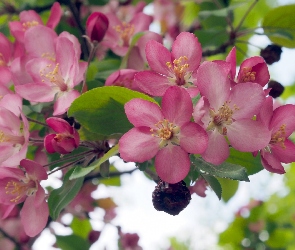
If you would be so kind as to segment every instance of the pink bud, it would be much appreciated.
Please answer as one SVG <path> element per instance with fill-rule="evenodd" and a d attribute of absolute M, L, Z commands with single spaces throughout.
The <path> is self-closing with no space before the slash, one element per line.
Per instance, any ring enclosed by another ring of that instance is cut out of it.
<path fill-rule="evenodd" d="M 93 41 L 101 42 L 108 28 L 109 22 L 107 17 L 102 13 L 98 12 L 93 12 L 88 18 L 86 24 L 86 33 L 89 38 Z"/>

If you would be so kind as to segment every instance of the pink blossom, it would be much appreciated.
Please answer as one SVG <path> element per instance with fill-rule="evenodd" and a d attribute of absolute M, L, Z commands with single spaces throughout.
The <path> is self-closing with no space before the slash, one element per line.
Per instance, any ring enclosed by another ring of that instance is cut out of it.
<path fill-rule="evenodd" d="M 194 185 L 190 187 L 189 188 L 191 194 L 195 193 L 199 196 L 202 197 L 206 197 L 206 193 L 205 192 L 207 189 L 208 184 L 204 178 L 198 178 Z"/>
<path fill-rule="evenodd" d="M 13 46 L 12 44 L 4 34 L 0 33 L 0 74 L 1 76 L 0 81 L 0 85 L 10 86 L 9 85 L 9 83 L 11 79 L 11 73 L 9 68 L 9 64 L 12 58 L 13 54 Z"/>
<path fill-rule="evenodd" d="M 54 117 L 53 117 L 46 119 L 46 123 L 57 133 L 47 135 L 44 140 L 44 146 L 48 153 L 52 153 L 57 152 L 61 154 L 66 154 L 71 152 L 76 148 L 79 146 L 80 139 L 79 134 L 70 124 L 63 119 Z"/>
<path fill-rule="evenodd" d="M 26 11 L 22 11 L 19 16 L 20 20 L 21 21 L 13 21 L 9 23 L 9 26 L 11 34 L 18 40 L 23 43 L 24 41 L 24 36 L 25 32 L 31 28 L 39 25 L 43 25 L 43 23 L 40 16 L 33 10 L 30 10 Z M 60 4 L 56 1 L 52 6 L 50 16 L 47 22 L 46 26 L 52 29 L 56 27 L 59 22 L 62 15 L 62 10 Z"/>
<path fill-rule="evenodd" d="M 270 139 L 270 134 L 267 128 L 261 123 L 252 119 L 254 115 L 259 113 L 260 108 L 265 99 L 265 95 L 261 86 L 256 83 L 238 84 L 230 90 L 230 81 L 228 77 L 228 73 L 219 63 L 211 62 L 204 62 L 199 68 L 197 73 L 198 85 L 202 98 L 196 106 L 195 111 L 193 115 L 196 122 L 202 124 L 204 128 L 208 131 L 209 138 L 208 149 L 201 155 L 205 160 L 214 164 L 221 164 L 229 155 L 229 146 L 225 135 L 233 148 L 243 152 L 250 152 L 264 148 L 268 143 Z"/>
<path fill-rule="evenodd" d="M 193 34 L 186 32 L 182 32 L 177 37 L 172 46 L 172 50 L 171 52 L 160 43 L 152 40 L 146 44 L 146 55 L 148 63 L 151 69 L 150 71 L 139 72 L 135 77 L 139 87 L 145 92 L 153 96 L 163 96 L 166 90 L 171 86 L 179 86 L 187 88 L 188 91 L 192 97 L 197 95 L 198 91 L 194 83 L 196 79 L 196 75 L 202 56 L 201 46 L 197 39 Z"/>
<path fill-rule="evenodd" d="M 273 102 L 272 97 L 267 97 L 261 109 L 257 119 L 266 125 L 271 132 L 271 138 L 267 146 L 260 150 L 261 156 L 261 161 L 264 168 L 271 172 L 281 174 L 285 173 L 284 168 L 281 163 L 290 163 L 295 161 L 295 145 L 288 137 L 292 134 L 295 129 L 295 105 L 289 104 L 281 106 L 273 110 Z"/>
<path fill-rule="evenodd" d="M 17 166 L 20 162 L 21 159 L 25 158 L 27 152 L 29 139 L 29 125 L 27 119 L 21 111 L 22 103 L 22 99 L 18 95 L 12 94 L 6 94 L 0 102 L 0 166 L 13 167 Z"/>
<path fill-rule="evenodd" d="M 143 13 L 137 13 L 130 22 L 123 22 L 119 20 L 117 16 L 113 14 L 108 14 L 106 15 L 109 21 L 109 27 L 102 44 L 103 45 L 109 48 L 116 54 L 120 56 L 125 56 L 129 48 L 131 40 L 134 34 L 144 31 L 148 30 L 150 25 L 152 21 L 152 17 L 147 15 Z"/>
<path fill-rule="evenodd" d="M 47 174 L 45 170 L 42 166 L 35 162 L 27 159 L 23 159 L 20 164 L 23 169 L 15 168 L 8 168 L 4 167 L 0 168 L 0 203 L 8 205 L 14 205 L 24 202 L 23 206 L 20 213 L 21 221 L 28 236 L 33 237 L 40 233 L 46 225 L 49 214 L 49 210 L 45 198 L 45 191 L 40 185 L 40 180 L 47 180 Z"/>
<path fill-rule="evenodd" d="M 53 115 L 59 115 L 65 113 L 71 104 L 80 94 L 74 87 L 82 81 L 87 66 L 87 62 L 79 62 L 81 51 L 79 41 L 73 36 L 66 32 L 61 33 L 57 38 L 51 30 L 43 26 L 36 26 L 27 31 L 25 38 L 28 43 L 26 43 L 26 49 L 30 55 L 37 57 L 32 59 L 26 63 L 26 70 L 32 78 L 32 82 L 21 85 L 15 87 L 17 93 L 27 100 L 34 102 L 51 102 L 55 99 Z M 30 35 L 35 33 L 43 34 L 44 36 L 39 39 L 44 40 L 44 37 L 48 38 L 43 47 L 38 46 L 33 50 L 34 44 L 40 42 L 35 34 L 34 36 L 37 40 L 32 40 Z"/>
<path fill-rule="evenodd" d="M 125 104 L 125 112 L 129 120 L 135 127 L 122 136 L 119 142 L 119 150 L 121 158 L 126 161 L 135 162 L 143 162 L 155 157 L 155 166 L 157 173 L 162 180 L 169 183 L 176 183 L 184 179 L 189 172 L 190 166 L 189 153 L 198 154 L 203 153 L 207 146 L 207 134 L 199 125 L 190 121 L 193 110 L 191 99 L 187 91 L 174 85 L 168 89 L 164 95 L 162 101 L 162 110 L 157 104 L 141 99 L 134 99 Z"/>

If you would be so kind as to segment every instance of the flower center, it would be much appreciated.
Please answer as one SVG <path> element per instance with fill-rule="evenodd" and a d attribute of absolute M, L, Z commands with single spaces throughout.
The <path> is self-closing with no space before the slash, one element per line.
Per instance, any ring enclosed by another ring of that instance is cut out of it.
<path fill-rule="evenodd" d="M 44 52 L 46 53 L 42 53 L 41 57 L 44 58 L 45 58 L 54 62 L 55 62 L 56 58 L 55 59 L 55 54 L 54 53 Z"/>
<path fill-rule="evenodd" d="M 286 147 L 284 143 L 286 138 L 286 125 L 284 124 L 280 126 L 279 130 L 272 135 L 271 139 L 270 144 L 278 144 L 284 149 L 286 149 Z"/>
<path fill-rule="evenodd" d="M 6 134 L 2 131 L 0 129 L 0 143 L 4 142 L 8 142 L 14 145 L 18 144 L 23 145 L 25 141 L 25 140 L 24 136 L 12 135 Z"/>
<path fill-rule="evenodd" d="M 233 121 L 232 116 L 234 112 L 234 110 L 238 110 L 239 108 L 234 105 L 235 107 L 233 111 L 229 106 L 227 101 L 218 109 L 218 112 L 216 112 L 212 109 L 209 110 L 210 114 L 210 116 L 212 119 L 209 124 L 207 128 L 207 130 L 213 130 L 216 128 L 220 134 L 225 135 L 227 134 L 227 130 L 226 126 L 232 124 Z"/>
<path fill-rule="evenodd" d="M 55 141 L 60 142 L 67 139 L 70 139 L 75 138 L 71 135 L 69 134 L 56 134 L 56 136 L 54 138 Z"/>
<path fill-rule="evenodd" d="M 174 59 L 172 63 L 170 62 L 166 62 L 166 64 L 167 66 L 174 76 L 172 79 L 177 85 L 181 86 L 187 84 L 189 79 L 191 75 L 191 73 L 187 72 L 188 67 L 189 69 L 189 64 L 185 62 L 189 59 L 185 56 L 182 56 L 177 59 Z"/>
<path fill-rule="evenodd" d="M 243 69 L 242 67 L 242 72 L 241 81 L 244 82 L 254 82 L 256 78 L 256 72 L 252 71 L 251 72 L 252 68 L 250 67 L 244 67 Z"/>
<path fill-rule="evenodd" d="M 162 148 L 168 145 L 169 141 L 170 142 L 173 144 L 179 145 L 179 138 L 176 136 L 179 134 L 180 130 L 180 128 L 172 123 L 165 119 L 155 124 L 155 127 L 157 127 L 157 129 L 151 129 L 152 136 L 158 137 L 160 140 L 160 148 Z"/>
<path fill-rule="evenodd" d="M 25 31 L 30 28 L 35 26 L 39 25 L 39 22 L 34 20 L 33 21 L 29 21 L 22 23 L 23 29 Z"/>
<path fill-rule="evenodd" d="M 10 181 L 6 184 L 5 189 L 6 190 L 5 193 L 11 195 L 15 197 L 9 201 L 16 203 L 24 196 L 30 196 L 35 194 L 37 190 L 37 186 L 35 182 L 32 180 L 28 180 L 28 182 L 20 181 Z"/>
<path fill-rule="evenodd" d="M 0 53 L 0 67 L 3 66 L 7 66 L 6 61 L 5 63 L 5 59 L 2 53 Z"/>
<path fill-rule="evenodd" d="M 40 70 L 40 75 L 45 78 L 46 78 L 52 83 L 60 88 L 60 91 L 67 91 L 68 89 L 68 87 L 65 82 L 61 75 L 59 73 L 59 63 L 57 63 L 52 71 L 50 71 L 50 69 L 52 66 L 52 64 L 47 65 L 43 70 Z M 44 82 L 44 80 L 41 81 Z"/>
<path fill-rule="evenodd" d="M 129 23 L 124 22 L 120 25 L 114 26 L 115 31 L 119 33 L 121 40 L 122 46 L 129 46 L 129 42 L 131 37 L 133 36 L 135 28 L 134 29 L 134 25 Z"/>

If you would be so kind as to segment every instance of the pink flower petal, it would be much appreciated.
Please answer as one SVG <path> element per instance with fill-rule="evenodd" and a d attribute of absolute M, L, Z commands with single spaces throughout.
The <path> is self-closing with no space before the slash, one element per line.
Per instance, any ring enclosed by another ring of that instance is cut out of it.
<path fill-rule="evenodd" d="M 236 49 L 237 48 L 233 47 L 226 58 L 226 62 L 229 62 L 230 64 L 231 69 L 230 74 L 232 80 L 236 79 L 235 78 L 236 72 Z"/>
<path fill-rule="evenodd" d="M 272 118 L 273 112 L 273 98 L 270 96 L 266 98 L 260 109 L 260 111 L 258 115 L 256 120 L 262 123 L 267 127 L 270 129 L 269 126 L 270 122 Z"/>
<path fill-rule="evenodd" d="M 43 201 L 39 207 L 35 207 L 34 202 L 35 197 L 33 196 L 29 196 L 24 203 L 24 204 L 20 213 L 21 221 L 24 227 L 25 232 L 28 236 L 33 237 L 37 235 L 43 230 L 46 225 L 48 219 L 49 213 L 49 211 L 48 206 L 45 200 Z"/>
<path fill-rule="evenodd" d="M 191 119 L 193 111 L 193 107 L 191 99 L 187 91 L 183 88 L 181 88 L 177 86 L 173 86 L 169 88 L 168 88 L 163 97 L 162 102 L 162 111 L 165 118 L 170 122 L 172 122 L 179 126 L 181 126 L 185 123 L 187 123 Z"/>
<path fill-rule="evenodd" d="M 48 102 L 53 101 L 56 91 L 52 89 L 53 88 L 43 83 L 29 83 L 27 84 L 15 86 L 16 93 L 23 97 L 25 99 L 35 102 Z"/>
<path fill-rule="evenodd" d="M 54 147 L 53 148 L 53 144 L 52 142 L 54 139 L 56 135 L 57 134 L 50 134 L 46 136 L 45 135 L 44 142 L 44 146 L 47 152 L 50 153 L 55 153 L 56 151 Z"/>
<path fill-rule="evenodd" d="M 68 110 L 74 100 L 78 98 L 80 95 L 80 93 L 76 90 L 72 90 L 65 92 L 60 92 L 62 93 L 56 100 L 54 104 L 54 110 L 53 115 L 55 116 L 63 114 Z"/>
<path fill-rule="evenodd" d="M 163 96 L 166 90 L 171 86 L 176 85 L 173 83 L 169 82 L 168 78 L 167 77 L 152 71 L 143 71 L 138 73 L 136 73 L 134 78 L 139 88 L 146 93 L 153 96 Z"/>
<path fill-rule="evenodd" d="M 15 114 L 15 116 L 19 117 L 22 109 L 22 99 L 19 95 L 15 94 L 5 94 L 0 101 L 0 106 L 5 108 L 9 110 L 10 111 Z"/>
<path fill-rule="evenodd" d="M 166 64 L 168 62 L 172 63 L 171 53 L 170 53 L 168 49 L 164 47 L 161 43 L 157 42 L 158 41 L 150 40 L 146 45 L 146 49 L 145 49 L 147 60 L 151 69 L 152 70 L 163 75 L 168 76 L 169 72 L 168 68 Z"/>
<path fill-rule="evenodd" d="M 272 153 L 280 162 L 287 163 L 295 162 L 295 147 L 294 143 L 291 140 L 287 139 L 284 142 L 285 147 L 283 148 L 279 145 L 281 144 L 276 144 L 271 146 L 271 151 Z"/>
<path fill-rule="evenodd" d="M 137 127 L 144 126 L 152 128 L 156 128 L 155 125 L 156 124 L 160 121 L 164 119 L 162 112 L 157 104 L 144 100 L 137 98 L 131 100 L 125 104 L 124 109 L 125 107 L 125 112 L 129 121 L 135 126 Z"/>
<path fill-rule="evenodd" d="M 152 136 L 151 131 L 150 133 L 150 128 L 146 127 L 136 127 L 133 128 L 123 135 L 119 141 L 119 147 L 120 157 L 124 160 L 128 162 L 143 162 L 152 159 L 157 153 L 159 149 L 159 138 Z"/>
<path fill-rule="evenodd" d="M 199 88 L 201 95 L 206 97 L 210 103 L 210 107 L 214 108 L 217 111 L 225 102 L 227 100 L 230 93 L 230 82 L 228 76 L 228 72 L 226 73 L 224 69 L 218 64 L 213 62 L 207 61 L 201 64 L 197 72 L 197 87 Z"/>
<path fill-rule="evenodd" d="M 260 110 L 260 108 L 265 99 L 265 95 L 263 90 L 261 86 L 255 83 L 249 83 L 245 84 L 238 84 L 234 87 L 232 89 L 229 99 L 230 102 L 229 105 L 234 111 L 233 117 L 234 119 L 251 118 L 256 114 L 258 114 Z"/>
<path fill-rule="evenodd" d="M 205 130 L 199 125 L 195 123 L 191 122 L 188 123 L 181 127 L 180 138 L 180 145 L 186 152 L 196 154 L 200 154 L 204 153 L 207 148 L 208 142 L 208 136 Z"/>
<path fill-rule="evenodd" d="M 73 128 L 68 122 L 63 119 L 55 117 L 51 117 L 46 119 L 46 122 L 50 128 L 52 128 L 55 132 L 60 133 L 70 133 L 70 135 L 73 131 Z"/>
<path fill-rule="evenodd" d="M 135 14 L 133 18 L 129 23 L 134 25 L 134 32 L 135 34 L 142 31 L 149 30 L 149 27 L 153 19 L 152 16 L 147 15 L 141 12 Z"/>
<path fill-rule="evenodd" d="M 270 172 L 280 174 L 284 174 L 285 172 L 284 168 L 279 160 L 278 160 L 271 154 L 265 151 L 261 157 L 261 162 L 264 167 L 264 168 Z"/>
<path fill-rule="evenodd" d="M 189 71 L 193 72 L 192 71 L 196 70 L 199 66 L 201 61 L 202 55 L 202 49 L 197 37 L 193 34 L 188 32 L 181 32 L 176 38 L 176 39 L 173 43 L 172 48 L 172 52 L 173 58 L 178 59 L 179 57 L 186 56 L 188 59 L 187 63 L 189 64 L 188 72 Z"/>
<path fill-rule="evenodd" d="M 271 138 L 270 131 L 260 122 L 249 119 L 242 119 L 232 123 L 231 125 L 227 127 L 227 135 L 230 142 L 233 147 L 238 150 L 244 152 L 253 152 L 261 149 L 267 146 Z"/>
<path fill-rule="evenodd" d="M 177 146 L 167 146 L 159 151 L 156 156 L 155 159 L 155 165 L 156 171 L 160 178 L 164 181 L 173 184 L 179 182 L 184 179 L 187 175 L 190 169 L 190 162 L 189 158 L 188 153 L 184 151 L 181 147 Z"/>
<path fill-rule="evenodd" d="M 59 3 L 57 2 L 56 2 L 52 5 L 49 18 L 47 22 L 46 26 L 53 29 L 57 26 L 63 13 L 62 14 L 62 9 Z"/>
<path fill-rule="evenodd" d="M 218 165 L 225 161 L 228 158 L 229 154 L 229 146 L 226 140 L 223 135 L 222 135 L 216 131 L 211 132 L 210 130 L 207 135 L 209 135 L 208 146 L 205 152 L 201 154 L 204 160 L 208 162 L 213 164 Z"/>
<path fill-rule="evenodd" d="M 31 178 L 34 180 L 45 180 L 49 177 L 48 176 L 45 169 L 44 170 L 43 166 L 36 162 L 28 159 L 23 159 L 20 163 L 20 165 L 26 169 L 26 171 L 30 177 Z"/>

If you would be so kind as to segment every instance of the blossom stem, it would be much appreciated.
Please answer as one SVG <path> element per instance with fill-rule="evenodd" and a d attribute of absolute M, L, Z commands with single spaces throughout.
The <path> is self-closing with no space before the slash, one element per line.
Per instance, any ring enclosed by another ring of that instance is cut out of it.
<path fill-rule="evenodd" d="M 28 121 L 36 123 L 47 127 L 48 125 L 47 124 L 36 120 L 29 117 L 26 117 Z"/>
<path fill-rule="evenodd" d="M 72 166 L 73 166 L 77 163 L 83 160 L 85 158 L 83 157 L 81 158 L 80 158 L 63 166 L 57 168 L 48 173 L 48 175 L 54 174 L 53 173 L 65 168 Z"/>

